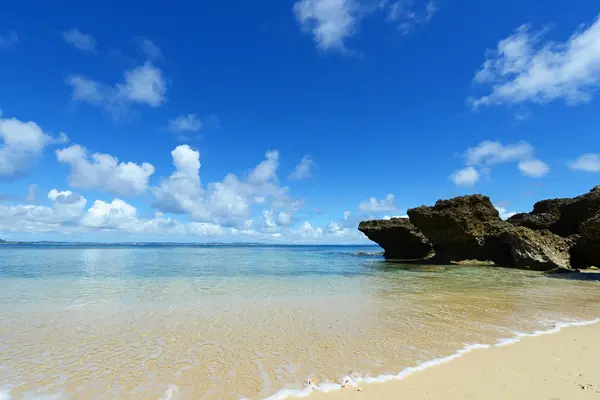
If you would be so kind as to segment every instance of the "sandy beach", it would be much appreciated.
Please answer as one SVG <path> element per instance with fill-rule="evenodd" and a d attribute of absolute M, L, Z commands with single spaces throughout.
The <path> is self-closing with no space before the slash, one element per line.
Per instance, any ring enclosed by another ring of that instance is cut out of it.
<path fill-rule="evenodd" d="M 362 384 L 358 387 L 347 387 L 338 391 L 326 393 L 316 393 L 309 398 L 317 400 L 372 399 L 400 399 L 489 400 L 522 399 L 567 400 L 600 399 L 600 372 L 597 367 L 600 356 L 600 323 L 586 326 L 564 328 L 559 333 L 530 337 L 524 337 L 519 342 L 505 346 L 474 350 L 455 360 L 414 373 L 404 379 L 382 383 Z"/>

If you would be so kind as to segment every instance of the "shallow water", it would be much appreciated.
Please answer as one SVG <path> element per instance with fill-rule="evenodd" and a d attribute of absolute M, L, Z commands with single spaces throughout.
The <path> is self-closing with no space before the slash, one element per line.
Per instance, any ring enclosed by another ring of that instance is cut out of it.
<path fill-rule="evenodd" d="M 538 273 L 487 267 L 466 267 L 402 266 L 384 263 L 376 247 L 288 247 L 58 246 L 1 246 L 0 257 L 0 399 L 261 399 L 285 389 L 301 390 L 312 377 L 321 383 L 340 381 L 345 376 L 373 376 L 393 374 L 426 361 L 451 355 L 470 343 L 492 344 L 522 332 L 550 329 L 558 323 L 588 320 L 600 317 L 600 287 L 599 283 L 551 279 Z"/>

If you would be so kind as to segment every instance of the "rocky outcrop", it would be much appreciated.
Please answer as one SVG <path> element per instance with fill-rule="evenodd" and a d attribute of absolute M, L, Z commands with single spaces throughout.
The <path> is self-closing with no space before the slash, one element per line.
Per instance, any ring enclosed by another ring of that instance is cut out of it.
<path fill-rule="evenodd" d="M 549 232 L 538 232 L 522 227 L 516 227 L 502 220 L 488 197 L 480 195 L 474 195 L 439 201 L 432 207 L 423 206 L 408 210 L 409 219 L 432 243 L 435 253 L 434 262 L 447 263 L 470 259 L 489 261 L 502 266 L 540 270 L 549 270 L 559 268 L 569 268 L 569 247 L 568 241 Z"/>
<path fill-rule="evenodd" d="M 374 220 L 361 222 L 358 229 L 366 235 L 371 240 L 379 244 L 385 251 L 384 255 L 387 259 L 406 260 L 419 260 L 424 259 L 430 256 L 432 252 L 432 246 L 428 239 L 406 218 L 393 218 L 389 220 Z"/>
<path fill-rule="evenodd" d="M 507 220 L 512 224 L 518 226 L 523 226 L 531 229 L 538 230 L 546 229 L 562 237 L 568 237 L 575 234 L 579 234 L 584 223 L 600 211 L 600 184 L 586 194 L 574 198 L 543 200 L 535 204 L 532 212 L 517 214 Z"/>
<path fill-rule="evenodd" d="M 545 200 L 536 203 L 532 212 L 515 215 L 508 220 L 511 224 L 537 230 L 542 230 L 546 229 L 558 235 L 568 239 L 568 243 L 571 244 L 571 265 L 578 267 L 600 266 L 600 184 L 587 193 L 573 198 Z"/>
<path fill-rule="evenodd" d="M 408 210 L 410 220 L 431 242 L 435 250 L 435 260 L 442 263 L 470 259 L 494 261 L 487 254 L 491 250 L 489 234 L 497 235 L 496 225 L 502 222 L 497 211 L 492 205 L 488 197 L 480 195 L 473 195 L 454 198 L 449 200 L 439 200 L 433 207 L 423 206 Z"/>
<path fill-rule="evenodd" d="M 579 267 L 589 267 L 591 266 L 600 267 L 600 212 L 597 213 L 581 225 L 579 239 L 571 251 L 573 265 Z"/>
<path fill-rule="evenodd" d="M 556 269 L 570 269 L 570 251 L 572 244 L 566 239 L 558 236 L 546 230 L 536 231 L 522 227 L 514 227 L 505 231 L 501 236 L 501 242 L 506 243 L 506 248 L 510 253 L 510 263 L 502 265 L 505 265 L 517 268 L 544 271 Z M 502 246 L 500 250 L 504 250 Z"/>
<path fill-rule="evenodd" d="M 600 186 L 596 186 L 589 193 L 573 198 L 543 200 L 535 204 L 532 212 L 515 215 L 507 221 L 502 220 L 488 197 L 480 195 L 463 196 L 447 200 L 440 200 L 433 206 L 422 206 L 408 210 L 409 219 L 396 219 L 388 221 L 369 221 L 361 223 L 359 229 L 384 248 L 386 258 L 409 259 L 415 260 L 427 258 L 427 263 L 449 264 L 470 260 L 488 261 L 499 266 L 547 271 L 600 266 Z"/>

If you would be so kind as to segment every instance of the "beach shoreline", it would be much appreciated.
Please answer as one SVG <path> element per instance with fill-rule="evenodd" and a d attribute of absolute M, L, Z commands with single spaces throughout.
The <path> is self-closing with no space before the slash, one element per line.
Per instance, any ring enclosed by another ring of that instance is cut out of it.
<path fill-rule="evenodd" d="M 333 386 L 313 389 L 310 398 L 315 400 L 378 399 L 406 399 L 483 400 L 520 399 L 583 400 L 600 398 L 600 372 L 597 367 L 600 356 L 600 325 L 597 320 L 561 326 L 547 331 L 527 334 L 492 345 L 473 345 L 443 359 L 433 361 L 411 371 L 403 371 L 396 377 L 379 382 L 371 379 L 366 382 L 352 383 L 338 390 Z M 280 399 L 274 395 L 271 399 Z"/>

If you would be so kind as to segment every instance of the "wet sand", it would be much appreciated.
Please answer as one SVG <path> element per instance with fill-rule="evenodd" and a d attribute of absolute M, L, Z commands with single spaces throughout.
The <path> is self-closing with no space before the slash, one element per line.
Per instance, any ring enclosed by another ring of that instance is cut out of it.
<path fill-rule="evenodd" d="M 600 371 L 598 367 L 600 360 L 600 324 L 585 326 L 564 328 L 559 333 L 523 338 L 519 342 L 505 346 L 474 350 L 455 360 L 414 373 L 403 379 L 382 383 L 362 384 L 358 387 L 347 387 L 338 391 L 327 393 L 315 393 L 309 397 L 313 400 L 338 400 L 353 399 L 374 400 L 397 399 L 410 400 L 433 399 L 456 400 L 501 400 L 510 399 L 571 400 L 600 399 Z"/>

